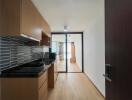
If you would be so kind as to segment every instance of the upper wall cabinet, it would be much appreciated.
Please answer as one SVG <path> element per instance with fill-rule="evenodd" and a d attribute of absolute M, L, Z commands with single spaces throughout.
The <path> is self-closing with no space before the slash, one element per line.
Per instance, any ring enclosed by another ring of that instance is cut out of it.
<path fill-rule="evenodd" d="M 42 47 L 43 46 L 45 45 L 46 46 L 50 46 L 50 39 L 52 39 L 48 36 L 47 35 L 46 33 L 42 33 L 42 39 L 40 43 Z"/>
<path fill-rule="evenodd" d="M 40 20 L 44 20 L 40 22 L 43 22 L 41 24 L 43 31 L 43 33 L 49 37 L 51 37 L 51 30 L 49 24 L 45 21 L 47 20 L 43 19 L 43 17 L 41 17 L 42 19 Z"/>
<path fill-rule="evenodd" d="M 0 32 L 1 30 L 2 26 L 1 28 L 2 22 L 2 11 L 1 13 L 2 7 L 2 0 L 0 0 Z"/>
<path fill-rule="evenodd" d="M 45 33 L 50 36 L 50 28 L 48 24 L 42 17 L 34 5 L 31 0 L 0 0 L 1 6 L 1 11 L 0 24 L 0 35 L 9 35 L 13 36 L 20 35 L 29 37 L 33 38 L 37 40 L 41 40 L 42 36 L 42 31 L 46 31 Z"/>

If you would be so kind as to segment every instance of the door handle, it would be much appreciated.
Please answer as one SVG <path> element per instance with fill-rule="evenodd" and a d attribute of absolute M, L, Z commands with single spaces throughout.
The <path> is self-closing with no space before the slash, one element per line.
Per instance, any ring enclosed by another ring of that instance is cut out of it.
<path fill-rule="evenodd" d="M 112 67 L 112 65 L 110 64 L 105 64 L 106 67 Z"/>
<path fill-rule="evenodd" d="M 107 81 L 112 82 L 112 80 L 107 76 L 109 75 L 104 74 L 103 75 Z"/>
<path fill-rule="evenodd" d="M 112 65 L 110 64 L 105 64 L 105 74 L 102 75 L 106 78 L 104 79 L 108 80 L 109 82 L 113 81 L 111 80 L 112 76 Z"/>

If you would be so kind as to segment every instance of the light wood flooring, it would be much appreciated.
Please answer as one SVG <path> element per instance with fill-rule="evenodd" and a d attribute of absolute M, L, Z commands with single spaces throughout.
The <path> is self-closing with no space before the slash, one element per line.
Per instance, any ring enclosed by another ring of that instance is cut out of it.
<path fill-rule="evenodd" d="M 69 63 L 68 70 L 68 72 L 82 72 L 77 63 Z"/>
<path fill-rule="evenodd" d="M 66 65 L 64 60 L 61 61 L 57 60 L 57 71 L 60 71 L 58 72 L 62 71 L 66 71 Z"/>
<path fill-rule="evenodd" d="M 78 65 L 77 63 L 70 63 L 70 61 L 68 61 L 68 72 L 81 72 L 81 70 Z M 57 70 L 61 72 L 62 71 L 66 71 L 66 66 L 64 61 L 57 61 L 57 67 L 58 65 Z"/>
<path fill-rule="evenodd" d="M 49 91 L 48 100 L 104 100 L 103 96 L 100 95 L 100 94 L 88 79 L 83 73 L 60 73 L 58 77 L 57 81 L 55 85 L 55 88 L 50 90 Z"/>

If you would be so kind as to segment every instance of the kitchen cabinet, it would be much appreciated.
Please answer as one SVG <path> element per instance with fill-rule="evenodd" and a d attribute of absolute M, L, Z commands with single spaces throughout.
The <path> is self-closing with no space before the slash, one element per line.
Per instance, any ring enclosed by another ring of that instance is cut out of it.
<path fill-rule="evenodd" d="M 40 22 L 42 22 L 41 25 L 44 33 L 49 37 L 51 37 L 51 30 L 50 26 L 46 20 L 42 17 L 41 16 L 42 19 L 40 20 L 44 20 Z"/>
<path fill-rule="evenodd" d="M 50 37 L 44 33 L 42 33 L 42 38 L 41 43 L 42 47 L 43 45 L 48 46 L 50 46 Z"/>
<path fill-rule="evenodd" d="M 48 70 L 48 88 L 54 88 L 54 82 L 55 84 L 54 79 L 54 65 L 52 63 L 51 66 Z"/>
<path fill-rule="evenodd" d="M 55 60 L 54 65 L 54 80 L 56 83 L 58 75 L 57 64 L 57 60 Z"/>
<path fill-rule="evenodd" d="M 39 79 L 39 88 L 38 86 L 39 91 L 38 95 L 39 99 L 36 100 L 48 100 L 48 75 L 47 70 Z"/>
<path fill-rule="evenodd" d="M 35 38 L 39 40 L 41 40 L 42 29 L 41 26 L 41 19 L 40 21 L 41 17 L 39 13 L 33 4 L 30 0 L 22 0 L 22 5 L 21 3 L 22 8 L 21 21 L 21 29 L 22 33 L 23 33 L 30 36 Z"/>
<path fill-rule="evenodd" d="M 31 0 L 0 0 L 1 6 L 0 11 L 1 16 L 0 17 L 1 24 L 0 29 L 0 35 L 5 36 L 21 36 L 30 37 L 32 39 L 38 40 L 40 41 L 42 37 L 42 31 L 46 33 L 49 37 L 50 35 L 50 28 L 48 24 L 45 19 L 41 16 L 34 4 L 33 4 Z"/>
<path fill-rule="evenodd" d="M 56 61 L 52 64 L 51 65 L 51 66 L 48 70 L 48 88 L 54 88 L 54 86 L 56 82 L 58 75 L 57 69 L 57 65 Z"/>
<path fill-rule="evenodd" d="M 0 0 L 0 31 L 2 27 L 1 28 L 2 22 L 2 0 Z"/>
<path fill-rule="evenodd" d="M 46 70 L 41 76 L 34 78 L 36 77 L 26 77 L 28 78 L 24 77 L 18 78 L 17 77 L 13 78 L 12 77 L 8 78 L 1 78 L 1 90 L 2 94 L 1 92 L 2 97 L 1 100 L 46 100 L 48 99 L 47 94 L 48 96 L 48 75 Z"/>
<path fill-rule="evenodd" d="M 45 68 L 38 72 L 34 71 L 38 69 L 35 68 L 34 70 L 34 67 L 30 68 L 30 72 L 29 73 L 29 69 L 24 70 L 25 68 L 29 68 L 27 67 L 25 67 L 21 69 L 17 68 L 13 70 L 12 68 L 11 73 L 9 70 L 2 72 L 2 74 L 0 76 L 0 100 L 47 100 L 48 98 L 48 88 L 54 88 L 55 83 L 57 79 L 58 74 L 56 66 L 56 61 L 53 61 L 55 62 L 45 66 Z M 20 74 L 19 72 L 20 70 Z"/>
<path fill-rule="evenodd" d="M 0 81 L 0 100 L 2 100 L 1 91 L 1 78 Z"/>

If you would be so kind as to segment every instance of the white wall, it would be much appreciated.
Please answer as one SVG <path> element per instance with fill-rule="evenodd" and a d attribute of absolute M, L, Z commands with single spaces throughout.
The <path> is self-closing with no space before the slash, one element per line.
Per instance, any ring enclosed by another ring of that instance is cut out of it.
<path fill-rule="evenodd" d="M 103 1 L 99 8 L 95 8 L 93 9 L 97 9 L 97 15 L 93 17 L 89 23 L 88 24 L 87 28 L 84 32 L 84 70 L 85 72 L 91 80 L 104 96 L 105 96 L 105 80 L 103 76 L 102 76 L 105 72 L 105 39 L 104 32 L 105 34 L 104 23 L 104 1 Z"/>

